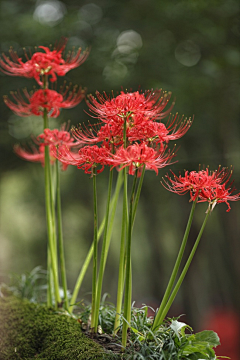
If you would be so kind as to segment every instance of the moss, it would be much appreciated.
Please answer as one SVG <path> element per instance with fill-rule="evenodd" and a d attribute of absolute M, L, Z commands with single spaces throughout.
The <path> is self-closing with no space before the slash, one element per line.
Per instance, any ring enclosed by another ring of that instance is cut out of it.
<path fill-rule="evenodd" d="M 42 359 L 55 360 L 98 360 L 108 358 L 102 347 L 85 336 L 82 332 L 79 323 L 74 319 L 50 309 L 45 306 L 31 303 L 26 300 L 16 298 L 11 296 L 0 298 L 0 360 L 13 360 L 17 359 L 26 360 Z"/>

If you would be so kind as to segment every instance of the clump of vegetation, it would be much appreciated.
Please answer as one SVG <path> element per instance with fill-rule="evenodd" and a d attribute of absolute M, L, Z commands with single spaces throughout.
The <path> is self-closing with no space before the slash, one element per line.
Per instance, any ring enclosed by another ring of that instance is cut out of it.
<path fill-rule="evenodd" d="M 121 346 L 121 326 L 117 335 L 112 335 L 112 330 L 116 314 L 116 310 L 114 306 L 105 302 L 100 305 L 98 334 L 92 333 L 89 324 L 89 316 L 91 312 L 91 306 L 84 306 L 78 315 L 70 315 L 66 311 L 52 309 L 36 303 L 10 295 L 10 291 L 5 287 L 1 290 L 0 307 L 0 337 L 1 341 L 0 352 L 0 360 L 13 359 L 44 359 L 69 360 L 74 359 L 85 360 L 112 359 L 159 360 L 197 360 L 201 359 L 216 360 L 216 356 L 213 348 L 219 345 L 219 337 L 212 331 L 204 331 L 194 334 L 189 326 L 175 319 L 167 319 L 156 333 L 151 332 L 152 318 L 148 316 L 148 307 L 136 308 L 132 306 L 132 317 L 126 350 Z"/>
<path fill-rule="evenodd" d="M 124 349 L 121 344 L 123 316 L 117 335 L 111 335 L 114 324 L 116 313 L 116 309 L 112 304 L 102 303 L 100 307 L 99 316 L 99 321 L 98 334 L 91 333 L 89 317 L 91 313 L 91 306 L 84 306 L 80 315 L 80 321 L 87 336 L 94 339 L 103 345 L 109 354 L 111 354 L 111 359 L 158 360 L 182 360 L 186 359 L 197 360 L 202 359 L 215 360 L 217 358 L 213 349 L 220 344 L 218 335 L 212 331 L 204 331 L 194 334 L 192 328 L 188 325 L 179 321 L 179 318 L 167 319 L 158 330 L 153 333 L 151 329 L 153 322 L 153 317 L 148 316 L 149 307 L 145 306 L 138 308 L 132 307 L 132 313 L 131 322 L 129 326 L 127 345 Z M 121 351 L 124 350 L 124 355 Z"/>

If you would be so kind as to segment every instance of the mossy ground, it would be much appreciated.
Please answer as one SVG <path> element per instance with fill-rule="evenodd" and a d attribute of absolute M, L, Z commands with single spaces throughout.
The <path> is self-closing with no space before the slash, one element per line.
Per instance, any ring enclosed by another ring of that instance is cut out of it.
<path fill-rule="evenodd" d="M 100 324 L 104 334 L 92 334 L 87 328 L 84 333 L 82 329 L 89 317 L 90 307 L 86 307 L 79 320 L 71 317 L 61 310 L 50 309 L 45 305 L 34 303 L 9 295 L 0 296 L 0 360 L 33 360 L 37 359 L 46 360 L 115 360 L 119 359 L 132 360 L 150 359 L 155 360 L 181 360 L 185 359 L 194 360 L 200 359 L 213 360 L 217 359 L 214 348 L 220 344 L 218 335 L 212 331 L 203 331 L 195 334 L 189 326 L 175 319 L 167 319 L 155 333 L 148 338 L 152 319 L 147 317 L 147 307 L 139 308 L 132 308 L 131 332 L 129 332 L 128 343 L 124 353 L 122 353 L 119 341 L 120 337 L 111 336 L 114 321 L 116 312 L 114 307 L 103 305 L 101 309 Z"/>
<path fill-rule="evenodd" d="M 76 320 L 58 312 L 45 306 L 31 303 L 29 301 L 16 298 L 12 296 L 0 297 L 0 360 L 33 360 L 37 359 L 60 360 L 97 360 L 109 358 L 104 352 L 102 347 L 87 337 L 82 333 L 80 325 Z"/>

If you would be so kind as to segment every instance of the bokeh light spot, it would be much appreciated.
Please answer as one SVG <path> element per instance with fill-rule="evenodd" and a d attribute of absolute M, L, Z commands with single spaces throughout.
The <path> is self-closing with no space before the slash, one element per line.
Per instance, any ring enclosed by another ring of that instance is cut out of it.
<path fill-rule="evenodd" d="M 67 10 L 66 9 L 65 5 L 61 2 L 56 0 L 51 0 L 53 1 L 43 1 L 37 2 L 37 5 L 33 15 L 34 19 L 38 21 L 42 24 L 45 24 L 49 26 L 54 26 L 60 22 L 61 22 Z"/>
<path fill-rule="evenodd" d="M 80 19 L 87 22 L 92 25 L 97 23 L 101 20 L 102 16 L 102 9 L 97 5 L 93 3 L 89 3 L 91 4 L 87 4 L 81 7 L 79 11 L 79 15 Z"/>
<path fill-rule="evenodd" d="M 199 46 L 192 41 L 191 40 L 188 40 L 184 41 L 179 44 L 178 45 L 175 50 L 175 57 L 177 61 L 183 65 L 190 67 L 196 65 L 199 61 L 201 57 L 201 54 Z"/>

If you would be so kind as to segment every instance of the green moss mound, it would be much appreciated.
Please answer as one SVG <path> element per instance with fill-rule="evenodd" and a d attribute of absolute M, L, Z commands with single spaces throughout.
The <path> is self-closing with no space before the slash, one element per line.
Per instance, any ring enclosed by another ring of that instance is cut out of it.
<path fill-rule="evenodd" d="M 82 333 L 80 325 L 76 320 L 58 312 L 45 306 L 31 303 L 28 301 L 9 296 L 0 298 L 0 360 L 13 360 L 17 359 L 26 360 L 44 359 L 53 360 L 97 360 L 109 358 L 101 346 L 89 339 Z"/>

